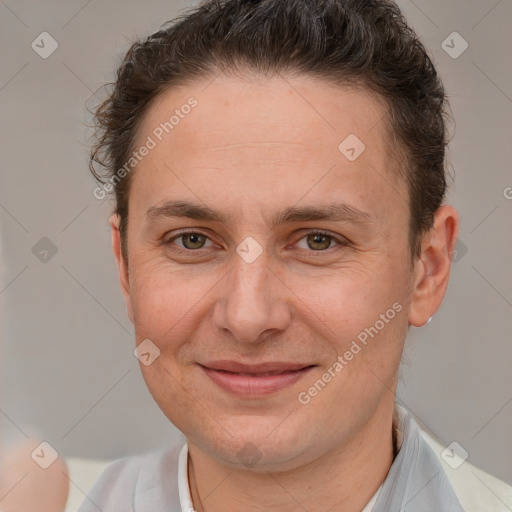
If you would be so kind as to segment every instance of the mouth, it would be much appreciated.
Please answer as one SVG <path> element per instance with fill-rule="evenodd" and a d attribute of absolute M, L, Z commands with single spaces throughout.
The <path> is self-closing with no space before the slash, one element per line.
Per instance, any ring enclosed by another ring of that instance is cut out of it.
<path fill-rule="evenodd" d="M 272 394 L 291 386 L 308 374 L 316 365 L 299 364 L 282 362 L 262 363 L 254 365 L 248 365 L 232 361 L 219 361 L 198 365 L 202 370 L 213 382 L 223 390 L 240 397 L 257 397 Z"/>

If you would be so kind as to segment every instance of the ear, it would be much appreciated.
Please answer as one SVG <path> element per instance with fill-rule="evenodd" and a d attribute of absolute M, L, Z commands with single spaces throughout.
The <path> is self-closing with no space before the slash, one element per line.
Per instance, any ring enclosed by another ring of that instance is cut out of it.
<path fill-rule="evenodd" d="M 129 271 L 128 265 L 123 256 L 122 249 L 120 228 L 119 230 L 120 222 L 120 218 L 118 214 L 112 214 L 109 221 L 111 227 L 112 239 L 112 248 L 117 263 L 120 286 L 125 300 L 128 315 L 131 322 L 134 323 L 133 315 L 133 311 L 130 294 Z"/>
<path fill-rule="evenodd" d="M 442 205 L 435 213 L 433 226 L 423 237 L 421 253 L 414 266 L 414 285 L 411 297 L 411 306 L 409 312 L 409 323 L 417 327 L 422 327 L 439 308 L 446 293 L 451 267 L 451 260 L 456 244 L 459 228 L 459 219 L 457 211 L 450 205 Z"/>

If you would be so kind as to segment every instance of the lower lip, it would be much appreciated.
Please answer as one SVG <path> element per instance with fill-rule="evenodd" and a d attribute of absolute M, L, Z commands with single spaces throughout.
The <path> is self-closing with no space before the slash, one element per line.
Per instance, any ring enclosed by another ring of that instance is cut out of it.
<path fill-rule="evenodd" d="M 314 368 L 313 366 L 307 367 L 301 370 L 283 373 L 278 375 L 256 376 L 258 375 L 251 376 L 211 369 L 201 366 L 202 369 L 219 387 L 236 395 L 246 397 L 251 397 L 267 395 L 277 392 L 294 384 L 302 378 Z"/>

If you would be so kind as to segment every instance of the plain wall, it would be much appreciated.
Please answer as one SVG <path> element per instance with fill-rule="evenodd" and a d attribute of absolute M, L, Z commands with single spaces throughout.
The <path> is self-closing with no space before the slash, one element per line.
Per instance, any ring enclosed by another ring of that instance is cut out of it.
<path fill-rule="evenodd" d="M 62 455 L 113 458 L 154 449 L 172 438 L 176 431 L 152 400 L 133 355 L 134 338 L 119 288 L 107 223 L 112 204 L 93 198 L 94 182 L 87 170 L 87 107 L 95 104 L 94 92 L 105 82 L 112 80 L 121 55 L 135 38 L 149 34 L 192 3 L 160 0 L 140 1 L 112 0 L 100 2 L 12 0 L 0 3 L 0 43 L 2 50 L 0 89 L 2 155 L 0 198 L 0 219 L 2 230 L 2 320 L 0 422 L 4 442 L 12 442 L 36 434 L 48 440 Z M 456 123 L 448 157 L 454 180 L 448 199 L 461 213 L 460 245 L 445 302 L 430 324 L 420 329 L 411 328 L 409 339 L 411 359 L 404 369 L 397 396 L 446 444 L 456 441 L 468 451 L 470 462 L 512 483 L 512 430 L 511 329 L 512 325 L 511 232 L 512 206 L 511 142 L 512 90 L 510 58 L 512 2 L 491 0 L 405 1 L 399 2 L 406 16 L 429 49 L 446 85 Z M 51 34 L 60 46 L 48 59 L 41 58 L 30 45 L 43 30 Z M 455 30 L 470 44 L 459 58 L 451 58 L 440 45 Z M 33 254 L 33 247 L 53 250 L 41 237 L 47 237 L 58 251 L 45 263 Z"/>

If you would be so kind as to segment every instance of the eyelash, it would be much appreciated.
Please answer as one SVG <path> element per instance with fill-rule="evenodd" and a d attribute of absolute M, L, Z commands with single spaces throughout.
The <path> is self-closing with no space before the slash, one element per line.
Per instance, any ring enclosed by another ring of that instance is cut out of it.
<path fill-rule="evenodd" d="M 296 243 L 311 235 L 318 235 L 328 237 L 334 241 L 339 245 L 322 250 L 315 251 L 313 250 L 307 250 L 313 254 L 324 253 L 345 246 L 349 246 L 349 242 L 345 239 L 339 238 L 325 231 L 319 230 L 313 230 L 304 234 Z M 169 239 L 162 242 L 165 245 L 171 246 L 173 241 L 187 234 L 197 234 L 205 237 L 211 241 L 208 236 L 200 231 L 190 230 L 185 230 L 179 232 Z M 190 253 L 199 252 L 207 248 L 193 249 L 188 249 L 177 246 L 173 246 L 173 250 L 180 252 Z"/>
<path fill-rule="evenodd" d="M 309 252 L 315 253 L 319 253 L 326 252 L 337 247 L 347 246 L 349 242 L 345 239 L 336 237 L 328 232 L 320 230 L 311 230 L 313 231 L 306 232 L 298 241 L 302 240 L 308 236 L 315 235 L 325 236 L 325 237 L 329 238 L 337 243 L 337 246 L 327 248 L 329 249 L 315 251 L 311 250 Z"/>

